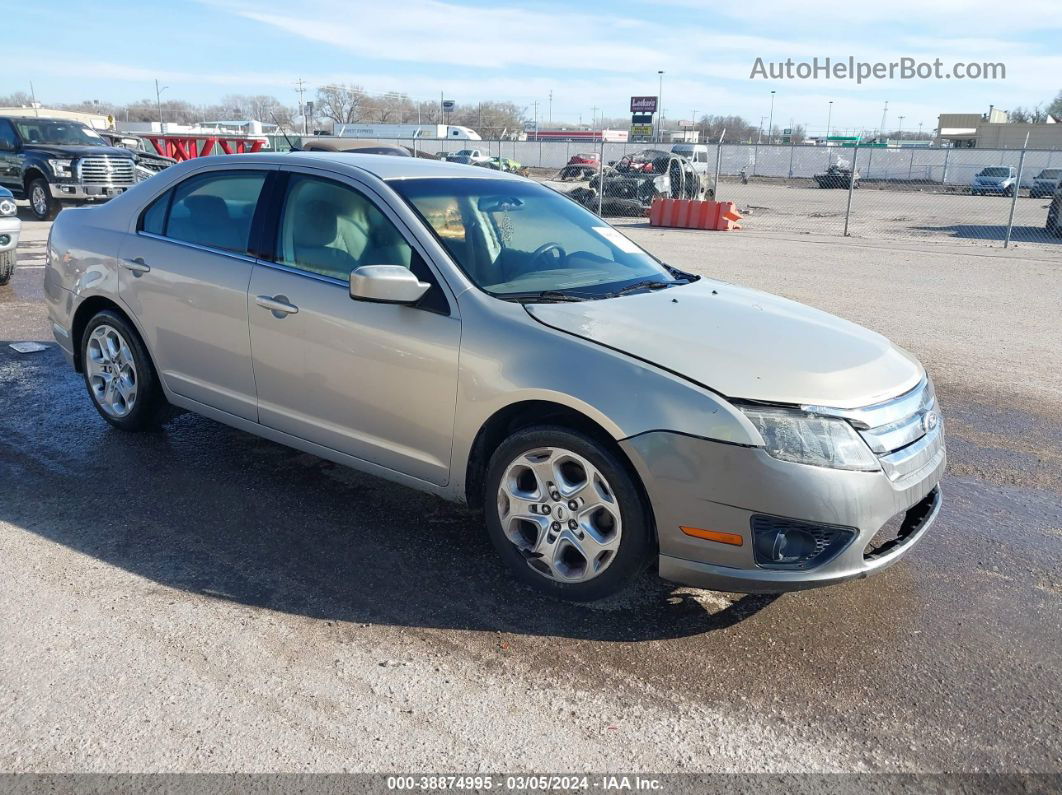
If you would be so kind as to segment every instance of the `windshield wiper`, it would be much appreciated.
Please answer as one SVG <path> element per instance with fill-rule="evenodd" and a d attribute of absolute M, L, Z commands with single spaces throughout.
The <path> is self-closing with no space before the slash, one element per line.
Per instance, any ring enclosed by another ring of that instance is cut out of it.
<path fill-rule="evenodd" d="M 540 303 L 573 302 L 586 300 L 581 296 L 556 290 L 543 290 L 512 293 L 498 293 L 493 295 L 499 299 L 522 303 Z"/>
<path fill-rule="evenodd" d="M 670 282 L 664 282 L 653 280 L 646 280 L 627 285 L 617 290 L 606 294 L 604 297 L 617 297 L 641 290 L 653 290 L 662 289 L 688 283 L 687 280 L 677 280 Z"/>

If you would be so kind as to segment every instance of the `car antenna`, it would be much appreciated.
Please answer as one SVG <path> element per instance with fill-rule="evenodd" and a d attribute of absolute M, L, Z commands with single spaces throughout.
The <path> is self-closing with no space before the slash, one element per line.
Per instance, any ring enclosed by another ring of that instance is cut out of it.
<path fill-rule="evenodd" d="M 302 151 L 301 147 L 294 145 L 289 137 L 277 120 L 275 114 L 271 114 L 271 117 L 276 127 L 281 133 L 289 146 L 290 151 L 296 151 L 294 152 Z"/>

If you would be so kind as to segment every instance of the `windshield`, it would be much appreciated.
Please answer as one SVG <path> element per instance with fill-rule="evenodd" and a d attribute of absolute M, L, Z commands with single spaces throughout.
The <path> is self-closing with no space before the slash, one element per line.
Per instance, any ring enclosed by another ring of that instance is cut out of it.
<path fill-rule="evenodd" d="M 1036 178 L 1052 180 L 1062 179 L 1062 169 L 1044 169 Z"/>
<path fill-rule="evenodd" d="M 483 290 L 503 298 L 531 292 L 567 293 L 575 297 L 600 297 L 631 284 L 646 282 L 672 283 L 674 279 L 667 269 L 626 237 L 578 204 L 550 189 L 531 182 L 490 179 L 401 179 L 390 183 L 431 228 L 469 278 Z"/>
<path fill-rule="evenodd" d="M 985 168 L 980 172 L 979 176 L 1000 177 L 1006 177 L 1010 175 L 1010 170 L 1007 168 Z"/>
<path fill-rule="evenodd" d="M 24 142 L 31 144 L 73 145 L 88 146 L 105 146 L 106 144 L 99 134 L 81 123 L 64 121 L 35 119 L 27 119 L 14 122 Z"/>

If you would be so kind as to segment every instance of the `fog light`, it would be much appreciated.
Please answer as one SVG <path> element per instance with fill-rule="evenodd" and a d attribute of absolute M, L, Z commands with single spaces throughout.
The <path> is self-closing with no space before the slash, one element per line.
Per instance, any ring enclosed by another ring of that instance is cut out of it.
<path fill-rule="evenodd" d="M 817 524 L 764 515 L 754 515 L 751 520 L 754 543 L 754 553 L 757 564 L 765 568 L 806 569 L 826 563 L 842 551 L 858 534 L 853 528 Z"/>
<path fill-rule="evenodd" d="M 3 233 L 0 237 L 0 246 L 5 246 L 9 244 L 11 239 L 9 235 Z"/>

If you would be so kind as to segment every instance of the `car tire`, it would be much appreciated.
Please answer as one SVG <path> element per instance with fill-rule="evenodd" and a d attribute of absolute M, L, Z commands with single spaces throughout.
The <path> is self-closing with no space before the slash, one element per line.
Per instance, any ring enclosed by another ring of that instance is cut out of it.
<path fill-rule="evenodd" d="M 29 199 L 31 212 L 38 221 L 53 221 L 60 209 L 60 202 L 51 195 L 49 183 L 43 178 L 36 178 L 30 182 L 26 194 Z"/>
<path fill-rule="evenodd" d="M 1013 197 L 1015 191 L 1014 186 L 1010 186 L 1005 189 L 1003 193 L 1007 197 Z"/>
<path fill-rule="evenodd" d="M 5 252 L 0 252 L 0 286 L 7 285 L 14 273 L 16 262 L 16 251 L 13 249 Z"/>
<path fill-rule="evenodd" d="M 610 444 L 561 426 L 538 426 L 516 432 L 497 447 L 488 464 L 484 498 L 486 527 L 492 542 L 508 569 L 517 579 L 548 595 L 574 601 L 591 601 L 609 596 L 627 586 L 647 567 L 653 545 L 651 512 L 633 474 Z"/>
<path fill-rule="evenodd" d="M 101 417 L 114 427 L 133 432 L 156 429 L 164 418 L 168 404 L 162 391 L 154 365 L 138 333 L 119 313 L 111 310 L 103 310 L 95 315 L 86 326 L 80 342 L 81 361 L 85 384 L 91 400 Z"/>

